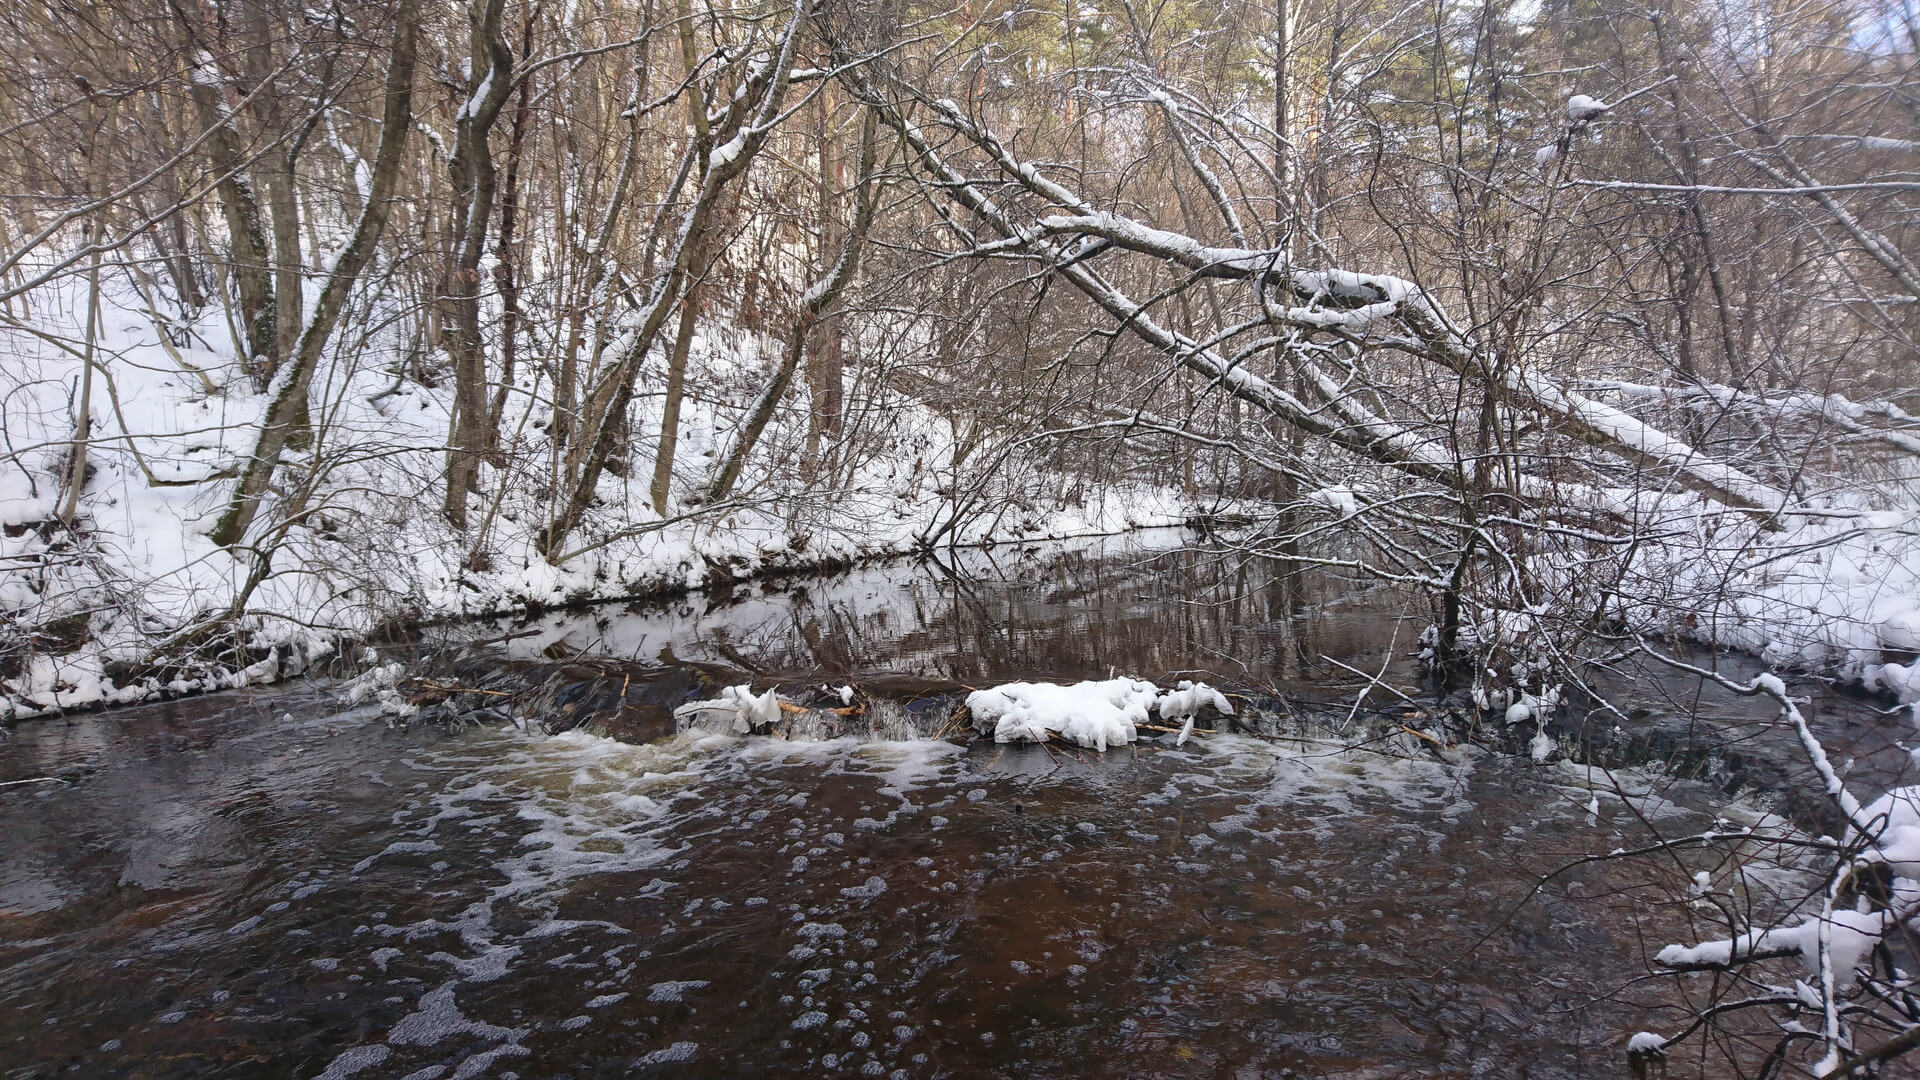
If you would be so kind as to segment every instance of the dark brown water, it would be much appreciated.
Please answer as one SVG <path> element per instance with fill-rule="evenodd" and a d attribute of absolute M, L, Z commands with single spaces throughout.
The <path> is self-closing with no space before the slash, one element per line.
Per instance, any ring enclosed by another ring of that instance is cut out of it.
<path fill-rule="evenodd" d="M 6 739 L 0 779 L 61 778 L 0 788 L 0 1074 L 180 1077 L 1016 1076 L 1169 1077 L 1622 1076 L 1626 1037 L 1673 1021 L 1671 983 L 1643 980 L 1645 949 L 1686 934 L 1683 881 L 1728 853 L 1597 864 L 1557 878 L 1523 905 L 1540 875 L 1582 855 L 1727 822 L 1778 826 L 1715 788 L 1648 769 L 1617 773 L 1374 736 L 1363 721 L 1292 739 L 1159 740 L 1103 756 L 914 739 L 795 742 L 686 733 L 636 745 L 580 730 L 550 737 L 505 724 L 393 727 L 313 683 L 25 725 Z M 1329 689 L 1340 662 L 1371 669 L 1409 650 L 1392 610 L 1334 582 L 1276 584 L 1215 564 L 1146 562 L 1137 540 L 1116 550 L 1000 556 L 955 578 L 921 566 L 866 571 L 772 596 L 539 620 L 493 648 L 524 658 L 577 654 L 626 662 L 644 709 L 691 694 L 688 670 L 856 679 L 872 686 L 1203 670 L 1239 684 Z M 1783 871 L 1748 885 L 1789 892 L 1805 883 Z"/>

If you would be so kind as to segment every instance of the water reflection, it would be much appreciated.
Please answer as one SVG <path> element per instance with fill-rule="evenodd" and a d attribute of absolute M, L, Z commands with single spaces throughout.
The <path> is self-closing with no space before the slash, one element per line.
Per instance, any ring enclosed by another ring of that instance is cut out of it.
<path fill-rule="evenodd" d="M 856 676 L 883 685 L 891 681 L 976 685 L 1025 677 L 1072 681 L 1124 673 L 1162 681 L 1191 676 L 1246 687 L 1345 679 L 1348 673 L 1323 657 L 1374 670 L 1389 662 L 1404 667 L 1412 634 L 1400 625 L 1400 598 L 1326 571 L 1207 549 L 1198 537 L 1166 530 L 1080 543 L 1008 546 L 986 551 L 944 552 L 920 562 L 860 568 L 828 578 L 751 584 L 734 591 L 672 602 L 551 613 L 536 619 L 446 630 L 441 640 L 495 639 L 507 655 L 527 661 L 583 656 L 664 666 L 705 665 L 781 680 Z"/>

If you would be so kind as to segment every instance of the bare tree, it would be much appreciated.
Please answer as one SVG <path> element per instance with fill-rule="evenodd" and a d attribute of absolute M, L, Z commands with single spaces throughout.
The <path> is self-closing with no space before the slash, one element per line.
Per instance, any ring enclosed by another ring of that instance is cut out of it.
<path fill-rule="evenodd" d="M 386 224 L 407 138 L 412 128 L 412 95 L 419 13 L 418 0 L 401 0 L 395 11 L 385 86 L 379 147 L 374 158 L 368 196 L 353 233 L 328 274 L 312 314 L 299 339 L 297 351 L 276 377 L 259 435 L 229 505 L 209 535 L 223 547 L 240 544 L 252 524 L 287 442 L 307 404 L 308 390 L 334 328 L 346 306 L 357 277 L 374 257 L 375 247 Z"/>

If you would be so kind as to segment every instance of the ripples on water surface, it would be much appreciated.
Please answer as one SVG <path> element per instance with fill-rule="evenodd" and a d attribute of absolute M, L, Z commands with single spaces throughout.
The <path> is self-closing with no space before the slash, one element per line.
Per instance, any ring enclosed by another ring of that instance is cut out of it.
<path fill-rule="evenodd" d="M 1746 815 L 1685 784 L 1664 784 L 1628 806 L 1609 793 L 1594 816 L 1588 772 L 1478 752 L 1344 750 L 1331 739 L 1156 741 L 1104 756 L 922 740 L 791 742 L 686 733 L 639 745 L 577 730 L 549 738 L 497 723 L 455 731 L 390 728 L 310 686 L 189 701 L 24 727 L 12 737 L 4 779 L 57 773 L 72 782 L 0 788 L 0 1058 L 5 1075 L 518 1077 L 679 1076 L 1621 1076 L 1623 1039 L 1648 1021 L 1659 990 L 1637 987 L 1641 934 L 1672 935 L 1674 911 L 1652 902 L 1692 867 L 1609 862 L 1566 875 L 1513 915 L 1537 875 L 1576 855 Z M 884 576 L 839 584 L 839 604 L 769 600 L 751 617 L 685 611 L 541 624 L 517 646 L 527 656 L 584 632 L 620 639 L 672 696 L 692 692 L 674 665 L 705 649 L 768 671 L 829 668 L 809 652 L 840 648 L 843 673 L 936 678 L 1218 667 L 1179 656 L 1239 650 L 1271 669 L 1311 663 L 1297 627 L 1275 629 L 1272 610 L 1179 607 L 1187 597 L 1141 596 L 1137 575 L 1074 595 L 1043 590 L 1047 570 L 974 586 L 971 600 L 917 571 L 894 570 L 891 605 Z M 1348 626 L 1355 661 L 1387 650 L 1378 626 Z M 1199 629 L 1146 633 L 1170 609 Z M 1079 662 L 1062 661 L 1077 634 L 1096 646 Z"/>

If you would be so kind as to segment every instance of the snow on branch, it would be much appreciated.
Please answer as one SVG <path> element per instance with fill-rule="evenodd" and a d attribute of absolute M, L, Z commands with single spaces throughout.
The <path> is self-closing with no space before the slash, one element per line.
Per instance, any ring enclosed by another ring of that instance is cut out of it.
<path fill-rule="evenodd" d="M 1609 405 L 1572 391 L 1542 374 L 1492 360 L 1417 283 L 1397 276 L 1289 266 L 1284 251 L 1209 246 L 1185 234 L 1154 227 L 1113 211 L 1097 210 L 1032 164 L 1016 159 L 999 141 L 964 117 L 951 102 L 930 103 L 939 124 L 967 138 L 991 159 L 1000 172 L 1043 200 L 1074 211 L 1044 215 L 1028 227 L 1017 224 L 1007 209 L 979 192 L 979 184 L 939 158 L 916 128 L 910 139 L 922 161 L 933 166 L 946 191 L 1031 249 L 1046 239 L 1069 235 L 1098 238 L 1126 250 L 1159 258 L 1205 277 L 1254 279 L 1261 291 L 1281 287 L 1296 303 L 1270 308 L 1274 319 L 1313 329 L 1373 336 L 1382 323 L 1396 322 L 1411 334 L 1374 341 L 1442 364 L 1461 377 L 1496 384 L 1510 399 L 1508 405 L 1553 416 L 1564 434 L 1641 466 L 1669 471 L 1678 483 L 1727 507 L 1761 515 L 1774 515 L 1790 507 L 1789 495 Z M 1078 263 L 1061 265 L 1060 272 L 1129 327 L 1198 369 L 1201 350 L 1167 331 L 1149 330 L 1144 308 L 1124 299 L 1103 279 Z M 1367 455 L 1394 464 L 1451 465 L 1451 457 L 1400 430 L 1389 436 L 1395 453 Z M 1279 411 L 1288 420 L 1313 431 L 1288 408 Z M 1224 384 L 1230 375 L 1243 382 L 1246 376 L 1236 369 L 1220 374 Z"/>
<path fill-rule="evenodd" d="M 1658 653 L 1642 644 L 1642 649 L 1658 661 L 1739 694 L 1772 698 L 1794 731 L 1825 792 L 1847 822 L 1845 838 L 1816 912 L 1779 925 L 1753 927 L 1720 939 L 1664 946 L 1655 956 L 1656 962 L 1674 971 L 1727 971 L 1764 960 L 1798 957 L 1807 975 L 1818 980 L 1815 988 L 1801 982 L 1804 1000 L 1794 1003 L 1822 1013 L 1821 1039 L 1825 1053 L 1812 1072 L 1822 1077 L 1851 1071 L 1852 1034 L 1840 998 L 1872 975 L 1875 958 L 1891 937 L 1920 931 L 1920 785 L 1895 788 L 1865 806 L 1849 791 L 1782 680 L 1768 672 L 1743 683 Z M 1856 886 L 1863 874 L 1876 869 L 1885 873 L 1885 883 L 1866 890 Z M 1641 1051 L 1663 1051 L 1674 1040 L 1663 1040 L 1658 1047 L 1643 1040 Z"/>

